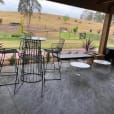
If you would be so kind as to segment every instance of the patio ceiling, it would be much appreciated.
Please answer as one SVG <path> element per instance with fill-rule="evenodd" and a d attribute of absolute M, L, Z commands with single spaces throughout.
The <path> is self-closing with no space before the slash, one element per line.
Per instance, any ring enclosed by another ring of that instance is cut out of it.
<path fill-rule="evenodd" d="M 102 12 L 107 13 L 111 13 L 109 12 L 114 13 L 114 0 L 49 0 L 51 1 L 61 3 L 70 5 L 75 6 L 82 8 L 93 10 Z"/>

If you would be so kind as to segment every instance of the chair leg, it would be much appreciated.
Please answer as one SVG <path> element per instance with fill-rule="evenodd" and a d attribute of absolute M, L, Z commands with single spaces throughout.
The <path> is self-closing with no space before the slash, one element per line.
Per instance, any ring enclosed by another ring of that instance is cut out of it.
<path fill-rule="evenodd" d="M 58 68 L 60 76 L 60 81 L 61 79 L 61 63 L 59 59 L 57 57 L 58 64 Z"/>
<path fill-rule="evenodd" d="M 19 84 L 19 79 L 20 81 L 19 75 L 18 71 L 19 73 L 18 69 L 19 70 L 17 67 L 16 77 L 14 87 L 14 96 L 16 94 L 17 84 Z M 23 83 L 17 88 L 19 89 L 23 84 Z"/>
<path fill-rule="evenodd" d="M 18 76 L 18 72 L 17 70 L 16 77 L 16 78 L 14 86 L 14 96 L 16 93 L 16 88 L 17 84 L 19 84 Z M 17 83 L 17 81 L 18 81 L 18 82 Z"/>
<path fill-rule="evenodd" d="M 45 96 L 44 95 L 45 89 L 44 91 L 45 87 L 44 89 L 45 83 L 45 77 L 43 73 L 42 74 L 42 86 L 41 93 L 41 97 Z"/>
<path fill-rule="evenodd" d="M 55 79 L 56 78 L 48 79 L 44 79 L 47 80 L 61 80 L 61 63 L 59 59 L 59 58 L 56 57 L 57 59 L 57 64 L 55 64 L 55 58 L 54 53 L 52 53 L 52 61 L 51 63 L 53 66 L 53 69 L 51 65 L 51 68 L 47 68 L 48 66 L 48 60 L 46 63 L 46 71 L 45 72 L 49 70 L 50 72 L 50 70 L 54 70 L 54 71 L 58 70 L 59 74 L 59 78 Z M 49 52 L 49 54 L 50 54 L 50 53 Z M 45 81 L 44 82 L 45 84 Z"/>

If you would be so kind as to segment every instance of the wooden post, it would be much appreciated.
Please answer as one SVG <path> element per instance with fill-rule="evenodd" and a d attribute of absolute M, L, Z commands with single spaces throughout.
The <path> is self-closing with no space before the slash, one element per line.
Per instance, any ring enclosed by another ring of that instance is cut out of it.
<path fill-rule="evenodd" d="M 105 20 L 104 21 L 102 33 L 100 42 L 99 51 L 100 54 L 105 54 L 105 51 L 107 43 L 109 33 L 111 21 L 112 19 L 112 14 L 110 13 L 111 14 L 106 14 L 105 16 Z"/>

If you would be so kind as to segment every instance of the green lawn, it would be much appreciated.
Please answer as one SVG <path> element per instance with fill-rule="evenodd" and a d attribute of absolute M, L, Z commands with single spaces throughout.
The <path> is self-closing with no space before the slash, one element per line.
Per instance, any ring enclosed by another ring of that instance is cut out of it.
<path fill-rule="evenodd" d="M 0 43 L 3 43 L 3 47 L 8 48 L 16 48 L 16 50 L 19 46 L 20 42 L 21 38 L 20 40 L 19 35 L 20 37 L 24 34 L 16 33 L 12 33 L 14 34 L 8 33 L 6 33 L 0 32 Z M 81 39 L 79 38 L 79 34 L 70 33 L 66 32 L 62 32 L 60 35 L 61 37 L 65 39 L 65 43 L 64 48 L 82 48 L 82 45 L 85 39 Z M 93 39 L 93 42 L 96 48 L 100 47 L 99 46 L 100 37 L 99 35 L 91 34 L 87 33 L 86 36 L 86 38 L 90 38 Z M 56 40 L 50 40 L 46 39 L 48 40 L 42 42 L 42 48 L 49 48 L 53 42 L 55 43 L 58 41 Z M 108 43 L 108 47 L 109 46 L 113 47 L 114 46 L 113 43 L 109 42 L 111 43 Z M 13 38 L 12 36 L 13 34 Z"/>
<path fill-rule="evenodd" d="M 74 39 L 72 40 L 80 39 L 80 33 L 66 32 L 61 32 L 60 35 L 60 37 L 67 39 L 65 40 L 69 40 Z M 100 40 L 101 35 L 99 34 L 90 33 L 86 33 L 86 38 L 90 38 L 94 40 Z"/>

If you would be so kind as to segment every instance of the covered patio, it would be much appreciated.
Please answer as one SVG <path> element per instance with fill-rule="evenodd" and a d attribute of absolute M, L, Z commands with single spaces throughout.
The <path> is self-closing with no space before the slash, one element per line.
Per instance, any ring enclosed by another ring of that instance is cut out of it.
<path fill-rule="evenodd" d="M 62 76 L 61 80 L 45 81 L 45 88 L 44 95 L 45 96 L 41 97 L 41 84 L 40 82 L 35 84 L 29 83 L 30 84 L 25 83 L 17 89 L 18 89 L 15 95 L 14 96 L 13 90 L 14 92 L 14 85 L 6 86 L 0 86 L 0 103 L 1 101 L 0 109 L 0 113 L 3 114 L 114 114 L 114 67 L 112 64 L 111 67 L 111 72 L 107 74 L 107 70 L 105 68 L 101 68 L 99 73 L 96 70 L 91 68 L 86 70 L 81 70 L 81 75 L 79 76 L 76 75 L 76 68 L 70 66 L 69 62 L 62 62 L 61 72 Z M 77 0 L 76 1 L 70 0 L 62 0 L 64 1 L 56 0 L 50 0 L 52 1 L 59 2 L 71 5 L 89 9 L 94 10 L 100 11 L 106 13 L 100 44 L 99 51 L 100 54 L 105 54 L 105 51 L 108 37 L 109 31 L 112 15 L 114 13 L 113 4 L 114 4 L 113 0 L 96 0 L 92 1 L 88 0 L 81 1 Z M 50 72 L 45 74 L 45 75 L 48 79 L 50 77 L 54 77 L 58 76 L 58 72 Z M 10 69 L 12 67 L 10 66 L 5 66 L 6 69 Z M 5 82 L 10 81 L 6 77 Z M 5 80 L 0 79 L 0 83 Z"/>
<path fill-rule="evenodd" d="M 19 89 L 16 94 L 17 95 L 13 95 L 14 85 L 8 86 L 4 86 L 0 87 L 0 103 L 1 101 L 0 109 L 0 113 L 3 114 L 113 114 L 114 112 L 114 71 L 112 70 L 112 72 L 108 74 L 106 70 L 102 68 L 101 72 L 97 72 L 92 70 L 93 69 L 83 70 L 81 72 L 81 76 L 76 76 L 76 71 L 75 67 L 74 69 L 68 64 L 70 63 L 63 63 L 62 66 L 62 80 L 46 81 L 45 86 L 45 90 L 44 97 L 41 97 L 41 84 L 40 82 L 35 84 L 28 84 L 24 83 Z M 56 72 L 51 72 L 46 74 L 46 77 L 55 77 L 59 74 Z M 114 69 L 114 65 L 110 68 Z M 8 70 L 11 67 L 7 67 Z"/>

